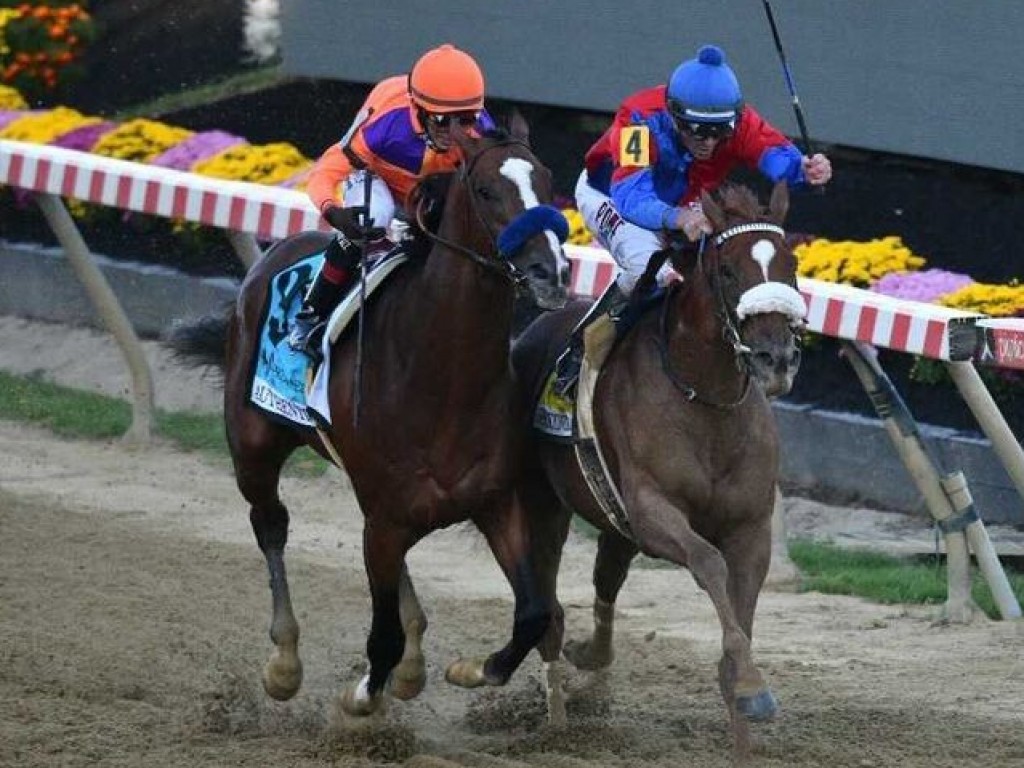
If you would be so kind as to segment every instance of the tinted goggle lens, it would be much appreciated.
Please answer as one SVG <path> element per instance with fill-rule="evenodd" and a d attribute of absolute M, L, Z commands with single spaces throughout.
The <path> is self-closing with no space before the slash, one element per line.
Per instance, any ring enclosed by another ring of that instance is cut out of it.
<path fill-rule="evenodd" d="M 687 121 L 676 118 L 675 123 L 680 132 L 697 139 L 723 139 L 732 135 L 735 128 L 735 121 L 731 121 L 720 123 L 700 123 Z"/>
<path fill-rule="evenodd" d="M 477 122 L 479 117 L 479 113 L 475 112 L 469 113 L 427 113 L 427 120 L 433 125 L 439 128 L 444 128 L 448 127 L 454 122 L 464 128 L 468 128 L 474 126 Z"/>

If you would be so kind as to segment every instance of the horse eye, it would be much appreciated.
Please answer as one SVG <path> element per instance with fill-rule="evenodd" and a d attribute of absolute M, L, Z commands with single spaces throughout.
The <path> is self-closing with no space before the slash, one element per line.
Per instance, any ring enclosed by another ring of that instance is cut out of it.
<path fill-rule="evenodd" d="M 492 191 L 487 187 L 481 186 L 476 189 L 477 196 L 486 201 L 491 201 L 497 198 Z"/>

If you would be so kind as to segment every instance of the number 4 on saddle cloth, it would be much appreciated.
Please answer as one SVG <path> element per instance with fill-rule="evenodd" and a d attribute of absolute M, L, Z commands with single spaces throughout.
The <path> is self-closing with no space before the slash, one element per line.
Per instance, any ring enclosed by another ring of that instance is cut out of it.
<path fill-rule="evenodd" d="M 577 442 L 589 435 L 590 402 L 600 369 L 618 340 L 624 337 L 646 311 L 661 303 L 665 295 L 663 287 L 641 293 L 637 292 L 624 304 L 616 305 L 616 301 L 623 301 L 620 293 L 617 300 L 613 294 L 615 290 L 614 282 L 580 321 L 570 338 L 567 348 L 558 356 L 552 369 L 545 378 L 534 410 L 533 427 L 543 435 L 558 442 Z M 577 376 L 568 388 L 561 386 L 559 380 L 564 358 L 574 354 L 574 339 L 579 333 L 582 337 L 582 352 Z"/>
<path fill-rule="evenodd" d="M 357 313 L 361 301 L 360 274 L 352 281 L 347 293 L 332 314 L 322 335 L 321 364 L 311 361 L 308 355 L 292 348 L 287 341 L 294 318 L 300 309 L 307 289 L 324 262 L 323 251 L 313 254 L 281 270 L 269 281 L 269 292 L 260 324 L 258 348 L 249 385 L 249 398 L 254 405 L 272 417 L 288 424 L 314 428 L 317 422 L 331 424 L 327 395 L 331 344 L 337 339 Z M 403 246 L 399 245 L 367 261 L 366 292 L 367 298 L 382 285 L 386 277 L 409 258 Z M 310 367 L 314 368 L 309 392 L 306 387 Z"/>

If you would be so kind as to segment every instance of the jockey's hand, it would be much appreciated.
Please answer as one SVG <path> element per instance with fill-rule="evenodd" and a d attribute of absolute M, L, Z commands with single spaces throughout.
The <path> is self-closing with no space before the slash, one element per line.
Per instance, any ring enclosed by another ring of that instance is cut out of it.
<path fill-rule="evenodd" d="M 361 206 L 343 207 L 335 205 L 326 206 L 322 213 L 323 218 L 335 229 L 339 231 L 351 240 L 356 241 L 364 239 L 371 240 L 379 239 L 385 235 L 385 230 L 372 226 L 372 219 L 369 227 L 364 227 L 363 223 L 365 207 Z"/>
<path fill-rule="evenodd" d="M 809 157 L 803 157 L 802 162 L 803 171 L 805 178 L 810 185 L 817 186 L 824 185 L 831 179 L 832 173 L 832 168 L 829 159 L 824 155 L 819 153 Z"/>
<path fill-rule="evenodd" d="M 670 228 L 681 231 L 691 242 L 698 241 L 702 235 L 709 235 L 714 231 L 699 203 L 693 203 L 681 209 Z"/>

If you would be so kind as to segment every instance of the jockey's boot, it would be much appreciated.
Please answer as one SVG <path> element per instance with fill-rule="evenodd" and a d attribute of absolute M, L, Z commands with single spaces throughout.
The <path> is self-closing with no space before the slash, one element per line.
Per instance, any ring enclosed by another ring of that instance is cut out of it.
<path fill-rule="evenodd" d="M 331 241 L 325 253 L 325 261 L 305 296 L 302 306 L 293 321 L 293 326 L 288 338 L 288 344 L 293 349 L 304 353 L 315 361 L 320 355 L 320 345 L 327 321 L 339 301 L 344 295 L 359 262 L 361 251 L 356 244 L 346 239 L 343 243 L 338 237 Z"/>
<path fill-rule="evenodd" d="M 552 387 L 555 394 L 564 397 L 568 396 L 577 381 L 581 370 L 584 352 L 584 339 L 586 330 L 592 323 L 603 315 L 607 315 L 614 321 L 630 300 L 618 286 L 614 280 L 578 323 L 571 333 L 567 348 L 559 357 L 555 364 L 555 380 Z"/>

